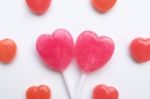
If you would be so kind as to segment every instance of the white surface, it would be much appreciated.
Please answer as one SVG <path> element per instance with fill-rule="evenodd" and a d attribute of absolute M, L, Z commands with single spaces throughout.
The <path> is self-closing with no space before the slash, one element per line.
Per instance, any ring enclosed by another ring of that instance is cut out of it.
<path fill-rule="evenodd" d="M 139 36 L 144 37 L 150 37 L 150 0 L 119 0 L 115 6 L 111 11 L 106 14 L 101 14 L 96 12 L 91 5 L 89 0 L 53 0 L 52 5 L 49 10 L 45 15 L 41 16 L 37 16 L 31 13 L 27 8 L 24 0 L 0 0 L 0 39 L 11 38 L 15 40 L 18 46 L 18 52 L 16 57 L 12 64 L 6 65 L 0 64 L 0 99 L 25 99 L 25 93 L 27 88 L 33 85 L 46 84 L 51 87 L 52 91 L 52 99 L 68 99 L 61 76 L 57 73 L 47 69 L 42 63 L 39 58 L 36 52 L 35 47 L 35 43 L 36 39 L 40 34 L 45 33 L 49 33 L 53 32 L 56 28 L 64 28 L 68 29 L 71 33 L 75 40 L 81 32 L 87 29 L 97 32 L 98 35 L 103 35 L 110 36 L 114 40 L 116 47 L 115 53 L 112 58 L 107 65 L 103 68 L 89 75 L 86 82 L 83 87 L 81 97 L 80 99 L 91 99 L 92 89 L 98 84 L 104 84 L 111 85 L 117 88 L 120 94 L 120 99 L 150 99 L 150 62 L 141 65 L 137 64 L 130 58 L 128 50 L 128 46 L 132 39 Z M 67 68 L 66 75 L 72 92 L 72 94 L 78 80 L 79 82 L 80 72 L 74 60 L 68 69 Z"/>

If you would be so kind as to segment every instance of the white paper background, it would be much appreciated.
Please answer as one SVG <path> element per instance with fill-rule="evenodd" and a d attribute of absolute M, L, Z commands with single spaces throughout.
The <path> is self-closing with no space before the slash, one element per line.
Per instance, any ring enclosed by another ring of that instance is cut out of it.
<path fill-rule="evenodd" d="M 98 35 L 103 35 L 110 36 L 114 40 L 116 47 L 115 53 L 112 58 L 107 65 L 103 68 L 89 75 L 86 82 L 82 88 L 81 99 L 93 99 L 91 98 L 93 88 L 98 84 L 104 84 L 111 85 L 117 88 L 120 94 L 120 99 L 150 99 L 150 62 L 141 65 L 137 64 L 131 59 L 128 51 L 128 47 L 132 39 L 139 36 L 144 37 L 150 37 L 150 0 L 119 0 L 113 9 L 109 12 L 105 14 L 101 14 L 95 11 L 91 5 L 90 0 L 53 0 L 52 4 L 49 10 L 45 15 L 41 16 L 37 16 L 29 12 L 24 0 L 0 0 L 0 39 L 11 38 L 15 40 L 18 46 L 18 51 L 17 55 L 15 59 L 12 63 L 8 65 L 0 64 L 0 99 L 25 99 L 25 93 L 27 88 L 33 85 L 45 84 L 51 87 L 52 91 L 52 99 L 68 99 L 68 97 L 62 80 L 60 74 L 47 69 L 42 63 L 39 58 L 36 52 L 35 47 L 35 43 L 36 39 L 40 34 L 45 33 L 52 33 L 55 29 L 60 28 L 65 28 L 69 30 L 75 41 L 81 32 L 88 29 L 97 32 Z M 72 94 L 76 85 L 79 80 L 80 72 L 74 60 L 66 72 L 66 77 L 68 80 Z"/>

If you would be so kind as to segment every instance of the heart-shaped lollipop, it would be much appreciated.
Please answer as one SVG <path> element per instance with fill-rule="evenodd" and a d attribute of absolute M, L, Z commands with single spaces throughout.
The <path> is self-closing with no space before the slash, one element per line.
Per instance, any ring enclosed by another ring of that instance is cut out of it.
<path fill-rule="evenodd" d="M 79 37 L 76 43 L 75 51 L 75 55 L 80 68 L 82 71 L 87 73 L 92 72 L 104 66 L 109 60 L 114 52 L 114 44 L 112 40 L 108 37 L 104 36 L 100 36 L 100 37 L 96 35 L 97 34 L 91 31 L 84 31 Z"/>
<path fill-rule="evenodd" d="M 39 85 L 41 86 L 36 87 L 38 86 L 33 86 L 28 89 L 26 93 L 26 99 L 51 99 L 51 91 L 48 86 L 44 85 Z"/>
<path fill-rule="evenodd" d="M 86 77 L 87 76 L 83 73 L 89 73 L 94 72 L 94 71 L 99 69 L 105 65 L 110 59 L 112 56 L 114 52 L 114 45 L 113 40 L 108 37 L 104 36 L 100 36 L 100 37 L 96 35 L 97 34 L 91 31 L 83 31 L 85 32 L 81 33 L 77 40 L 75 48 L 75 55 L 77 62 L 78 63 L 81 70 L 82 71 L 83 71 L 80 81 L 79 85 L 76 92 L 77 92 L 74 97 L 76 98 L 74 99 L 78 99 L 80 95 L 79 95 L 81 91 L 81 88 L 84 84 Z"/>
<path fill-rule="evenodd" d="M 14 58 L 16 54 L 17 48 L 17 47 L 14 41 L 10 39 L 3 39 L 5 40 L 1 40 L 0 43 L 0 62 L 5 63 L 10 63 Z"/>
<path fill-rule="evenodd" d="M 95 8 L 99 11 L 103 13 L 106 12 L 112 8 L 115 4 L 117 0 L 92 0 L 92 3 Z"/>
<path fill-rule="evenodd" d="M 70 99 L 72 98 L 70 97 L 72 97 L 70 92 L 69 89 L 68 85 L 65 79 L 64 70 L 68 67 L 71 62 L 74 55 L 74 44 L 73 39 L 69 32 L 67 30 L 63 29 L 57 29 L 52 35 L 44 34 L 42 35 L 37 39 L 36 46 L 37 51 L 43 60 L 47 65 L 48 67 L 60 72 L 61 72 L 62 77 L 64 81 L 66 88 L 67 91 Z"/>
<path fill-rule="evenodd" d="M 95 87 L 93 93 L 93 99 L 118 99 L 119 95 L 118 91 L 116 91 L 118 90 L 113 87 L 108 87 L 105 85 L 99 85 Z"/>
<path fill-rule="evenodd" d="M 68 66 L 72 60 L 74 53 L 74 45 L 72 37 L 67 30 L 63 29 L 59 29 L 55 31 L 52 35 L 46 34 L 41 35 L 37 40 L 36 45 L 36 47 L 37 51 L 43 60 L 47 65 L 49 67 L 57 71 L 60 71 L 61 72 L 65 70 Z"/>
<path fill-rule="evenodd" d="M 130 45 L 130 51 L 133 58 L 136 62 L 141 63 L 146 62 L 150 60 L 150 39 L 148 38 L 149 39 L 137 38 L 133 40 Z"/>

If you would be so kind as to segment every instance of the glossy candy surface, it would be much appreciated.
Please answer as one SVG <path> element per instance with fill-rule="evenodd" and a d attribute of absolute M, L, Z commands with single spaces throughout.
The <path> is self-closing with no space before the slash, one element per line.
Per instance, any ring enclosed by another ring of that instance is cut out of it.
<path fill-rule="evenodd" d="M 92 72 L 104 66 L 109 60 L 110 59 L 114 52 L 114 44 L 111 38 L 104 36 L 100 36 L 100 37 L 96 35 L 97 34 L 91 31 L 84 31 L 79 37 L 76 43 L 75 50 L 75 55 L 77 62 L 79 65 L 79 66 L 82 71 L 87 73 Z"/>
<path fill-rule="evenodd" d="M 99 85 L 95 87 L 93 93 L 93 99 L 119 99 L 119 94 L 117 90 L 118 89 L 116 89 L 113 87 L 109 87 L 105 85 Z"/>
<path fill-rule="evenodd" d="M 17 48 L 17 47 L 14 41 L 10 39 L 3 39 L 5 40 L 1 40 L 0 43 L 0 62 L 5 63 L 10 63 L 14 58 L 16 54 Z"/>
<path fill-rule="evenodd" d="M 130 51 L 133 58 L 136 62 L 141 63 L 146 62 L 150 60 L 150 39 L 148 38 L 149 39 L 137 38 L 133 40 L 130 45 Z"/>
<path fill-rule="evenodd" d="M 111 9 L 115 4 L 117 0 L 92 0 L 92 3 L 95 8 L 99 11 L 103 13 L 104 13 Z"/>
<path fill-rule="evenodd" d="M 40 14 L 38 15 L 45 13 L 48 9 L 51 3 L 51 0 L 26 0 L 26 2 L 31 11 L 36 14 Z"/>
<path fill-rule="evenodd" d="M 72 60 L 72 59 L 74 55 L 74 44 L 73 39 L 69 32 L 67 30 L 63 29 L 57 29 L 52 35 L 46 34 L 41 35 L 37 40 L 36 45 L 36 47 L 37 51 L 43 60 L 48 66 L 49 67 L 57 71 L 60 71 L 61 72 L 65 70 L 68 66 Z"/>
<path fill-rule="evenodd" d="M 36 87 L 38 86 L 33 86 L 29 88 L 28 89 L 26 92 L 26 99 L 51 99 L 51 91 L 48 86 L 44 85 L 39 85 L 41 86 Z"/>

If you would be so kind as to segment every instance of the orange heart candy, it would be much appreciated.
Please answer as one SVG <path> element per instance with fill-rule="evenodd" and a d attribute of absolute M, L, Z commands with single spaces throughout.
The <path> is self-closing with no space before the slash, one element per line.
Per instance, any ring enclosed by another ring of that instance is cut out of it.
<path fill-rule="evenodd" d="M 92 0 L 92 3 L 95 8 L 99 11 L 103 13 L 104 13 L 111 9 L 115 4 L 117 0 Z"/>
<path fill-rule="evenodd" d="M 141 38 L 137 38 L 133 40 L 130 45 L 130 52 L 132 57 L 135 61 L 139 63 L 143 63 L 149 61 L 150 59 L 150 38 L 145 38 L 147 39 Z"/>
<path fill-rule="evenodd" d="M 93 99 L 119 99 L 119 94 L 116 88 L 112 87 L 108 87 L 108 86 L 101 84 L 103 85 L 99 85 L 94 88 L 93 95 Z"/>
<path fill-rule="evenodd" d="M 48 86 L 44 85 L 41 85 L 37 87 L 35 86 L 33 86 L 28 89 L 26 93 L 26 99 L 50 99 L 51 97 L 51 91 Z"/>
<path fill-rule="evenodd" d="M 17 48 L 17 47 L 14 41 L 10 39 L 3 39 L 5 40 L 1 40 L 0 43 L 0 62 L 6 63 L 10 63 L 14 58 L 16 54 Z"/>

